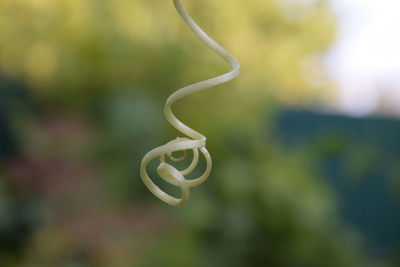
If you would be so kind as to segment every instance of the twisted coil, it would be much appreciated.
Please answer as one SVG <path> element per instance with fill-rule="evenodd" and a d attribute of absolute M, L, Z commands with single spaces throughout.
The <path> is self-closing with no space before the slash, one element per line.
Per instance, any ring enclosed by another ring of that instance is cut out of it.
<path fill-rule="evenodd" d="M 173 0 L 174 5 L 180 16 L 193 32 L 204 42 L 227 62 L 232 67 L 231 71 L 225 74 L 184 87 L 173 93 L 167 100 L 164 110 L 164 114 L 168 122 L 187 137 L 179 137 L 162 146 L 157 147 L 146 154 L 142 160 L 140 172 L 141 177 L 144 183 L 153 194 L 161 200 L 171 205 L 177 206 L 186 202 L 189 196 L 189 188 L 202 184 L 208 177 L 210 173 L 212 165 L 211 157 L 206 148 L 206 137 L 200 133 L 190 128 L 180 121 L 176 117 L 171 110 L 171 106 L 179 99 L 196 92 L 202 90 L 227 82 L 235 78 L 239 75 L 240 65 L 234 57 L 216 42 L 207 35 L 194 21 L 187 12 L 183 6 L 181 0 Z M 171 184 L 179 187 L 181 192 L 181 198 L 176 198 L 166 193 L 157 186 L 150 178 L 147 171 L 147 165 L 153 160 L 158 158 L 160 161 L 157 170 L 158 175 L 164 180 Z M 197 165 L 199 160 L 199 151 L 206 158 L 206 169 L 202 175 L 194 179 L 187 180 L 185 176 L 191 173 Z M 182 161 L 186 158 L 187 150 L 193 150 L 193 158 L 190 165 L 185 170 L 179 170 L 164 160 L 166 156 L 172 161 L 177 162 Z M 172 155 L 178 151 L 183 151 L 183 156 L 178 158 Z"/>

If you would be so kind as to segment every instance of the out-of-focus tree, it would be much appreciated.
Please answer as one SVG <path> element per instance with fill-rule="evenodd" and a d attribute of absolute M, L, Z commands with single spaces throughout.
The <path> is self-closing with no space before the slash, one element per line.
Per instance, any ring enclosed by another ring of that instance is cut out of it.
<path fill-rule="evenodd" d="M 45 97 L 63 96 L 64 101 L 76 102 L 75 94 L 88 96 L 87 102 L 100 91 L 115 89 L 127 85 L 167 94 L 184 83 L 211 76 L 225 69 L 224 65 L 187 30 L 177 16 L 170 1 L 128 1 L 124 0 L 108 1 L 61 1 L 39 0 L 20 1 L 4 0 L 1 4 L 0 19 L 1 34 L 0 49 L 0 67 L 3 72 L 26 81 Z M 188 7 L 200 24 L 237 56 L 243 65 L 243 73 L 235 93 L 249 94 L 258 99 L 264 99 L 265 95 L 272 94 L 288 103 L 302 103 L 311 101 L 323 94 L 316 85 L 323 77 L 321 65 L 321 55 L 332 42 L 334 29 L 333 19 L 326 1 L 316 1 L 307 4 L 294 1 L 245 1 L 234 0 L 227 2 L 201 1 L 187 1 Z"/>

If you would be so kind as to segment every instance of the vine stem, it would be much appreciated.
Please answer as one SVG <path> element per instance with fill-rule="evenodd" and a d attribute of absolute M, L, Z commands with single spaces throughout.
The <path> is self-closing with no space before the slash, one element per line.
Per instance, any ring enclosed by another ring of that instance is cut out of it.
<path fill-rule="evenodd" d="M 147 153 L 142 160 L 140 173 L 143 181 L 150 191 L 161 200 L 168 204 L 176 206 L 181 205 L 189 199 L 189 188 L 202 184 L 208 177 L 210 173 L 212 165 L 211 157 L 206 148 L 206 137 L 200 133 L 192 129 L 180 121 L 171 110 L 171 106 L 178 100 L 190 94 L 231 81 L 239 75 L 240 69 L 240 65 L 234 57 L 202 30 L 190 16 L 182 4 L 181 0 L 172 0 L 177 11 L 183 20 L 196 35 L 231 66 L 231 71 L 225 74 L 206 80 L 187 86 L 176 91 L 167 99 L 164 110 L 164 114 L 169 123 L 179 131 L 188 137 L 180 137 L 162 146 L 156 148 Z M 147 171 L 147 163 L 159 157 L 160 163 L 157 168 L 157 172 L 160 177 L 166 181 L 179 187 L 182 195 L 181 198 L 176 198 L 168 194 L 159 188 L 150 178 Z M 193 150 L 193 158 L 191 163 L 185 170 L 179 170 L 165 161 L 165 156 L 169 157 L 172 161 L 183 161 L 186 157 L 186 152 L 182 158 L 176 158 L 172 156 L 172 152 Z M 192 172 L 198 164 L 199 156 L 199 150 L 206 159 L 206 169 L 202 175 L 194 179 L 186 180 L 185 176 Z"/>

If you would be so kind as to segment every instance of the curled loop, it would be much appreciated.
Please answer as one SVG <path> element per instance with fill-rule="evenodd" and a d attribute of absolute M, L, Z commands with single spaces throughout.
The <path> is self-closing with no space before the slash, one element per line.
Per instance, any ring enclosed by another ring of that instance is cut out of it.
<path fill-rule="evenodd" d="M 140 174 L 143 181 L 150 191 L 161 200 L 171 205 L 177 206 L 186 202 L 189 196 L 189 188 L 202 184 L 208 177 L 211 171 L 212 164 L 211 157 L 206 148 L 206 137 L 186 125 L 176 118 L 171 109 L 172 104 L 179 99 L 191 94 L 229 81 L 235 78 L 239 75 L 240 65 L 234 57 L 206 34 L 193 20 L 184 8 L 180 0 L 173 0 L 174 5 L 179 14 L 192 31 L 205 43 L 227 62 L 232 68 L 231 72 L 203 81 L 182 88 L 175 92 L 167 99 L 164 111 L 164 114 L 169 123 L 188 137 L 180 137 L 154 149 L 147 153 L 142 160 Z M 180 188 L 181 192 L 181 198 L 176 198 L 168 194 L 159 188 L 150 178 L 147 171 L 147 166 L 153 159 L 159 159 L 160 162 L 157 168 L 157 172 L 160 177 L 167 182 Z M 194 179 L 187 180 L 185 176 L 191 173 L 197 166 L 199 159 L 199 151 L 203 155 L 206 161 L 206 168 L 203 174 Z M 193 150 L 193 158 L 189 166 L 183 170 L 179 170 L 165 161 L 165 156 L 174 162 L 179 162 L 185 160 L 187 156 L 187 150 Z M 178 151 L 180 156 L 173 156 Z"/>

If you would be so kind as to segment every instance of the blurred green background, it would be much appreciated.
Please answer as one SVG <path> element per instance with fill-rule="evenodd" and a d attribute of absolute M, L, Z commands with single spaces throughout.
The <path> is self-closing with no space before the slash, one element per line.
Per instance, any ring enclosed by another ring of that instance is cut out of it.
<path fill-rule="evenodd" d="M 371 175 L 379 179 L 389 179 L 391 183 L 361 188 L 359 194 L 375 203 L 372 193 L 377 188 L 398 188 L 375 197 L 393 196 L 388 201 L 394 210 L 400 208 L 399 147 L 374 143 L 390 125 L 388 140 L 398 141 L 399 121 L 391 120 L 367 125 L 362 132 L 378 131 L 364 140 L 357 130 L 352 134 L 349 130 L 360 122 L 295 110 L 323 108 L 334 100 L 335 85 L 324 72 L 323 56 L 335 40 L 336 23 L 327 1 L 301 2 L 240 0 L 200 1 L 184 1 L 192 15 L 207 32 L 237 57 L 242 66 L 240 78 L 222 86 L 187 97 L 174 106 L 177 117 L 208 137 L 207 145 L 214 162 L 212 174 L 206 183 L 193 189 L 189 201 L 182 207 L 169 207 L 154 197 L 145 187 L 139 177 L 140 162 L 146 152 L 180 135 L 165 120 L 162 114 L 165 99 L 178 88 L 226 72 L 229 68 L 190 32 L 177 15 L 170 1 L 118 0 L 28 0 L 24 1 L 0 0 L 0 266 L 336 266 L 399 266 L 400 240 L 399 217 L 393 212 L 369 228 L 362 225 L 363 219 L 352 219 L 353 212 L 362 209 L 376 218 L 363 203 L 355 201 L 349 187 L 358 185 L 377 168 L 388 172 Z M 368 237 L 371 231 L 385 227 L 392 220 L 391 242 Z M 332 131 L 331 120 L 342 121 Z M 313 130 L 314 125 L 320 125 L 325 131 Z"/>

